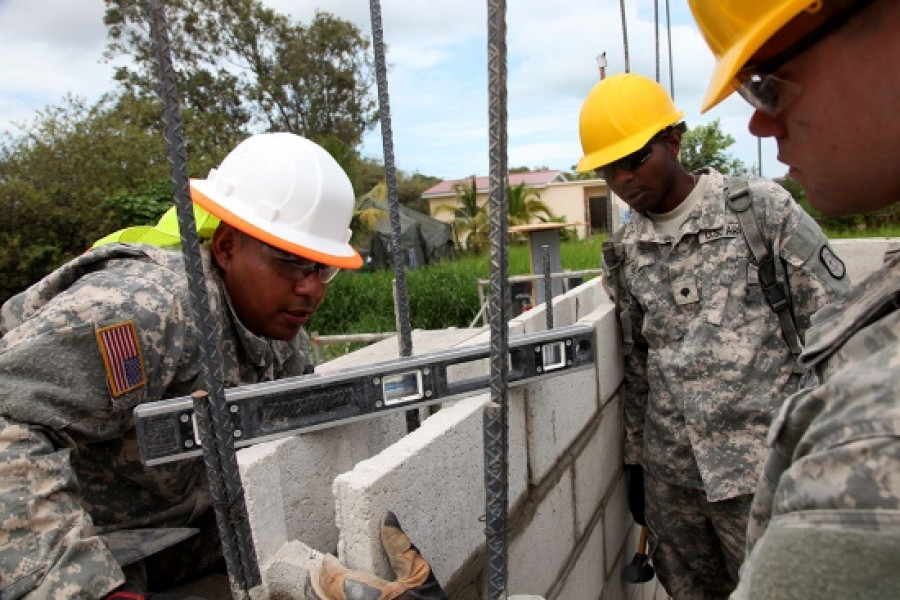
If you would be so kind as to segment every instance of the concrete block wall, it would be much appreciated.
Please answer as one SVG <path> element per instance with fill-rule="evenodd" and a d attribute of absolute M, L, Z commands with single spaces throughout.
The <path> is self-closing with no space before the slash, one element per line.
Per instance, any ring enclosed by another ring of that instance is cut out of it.
<path fill-rule="evenodd" d="M 378 522 L 384 509 L 391 509 L 430 563 L 452 599 L 473 600 L 485 597 L 484 537 L 483 408 L 490 395 L 481 393 L 444 405 L 407 436 L 403 413 L 249 447 L 238 453 L 257 551 L 269 598 L 302 598 L 302 582 L 308 568 L 321 560 L 322 553 L 336 554 L 345 564 L 393 578 L 379 543 Z M 596 368 L 563 374 L 509 390 L 509 594 L 535 594 L 547 599 L 639 599 L 659 597 L 656 583 L 624 586 L 619 575 L 636 550 L 637 534 L 627 510 L 621 462 L 621 408 L 615 393 L 622 377 L 614 308 L 596 279 L 553 299 L 554 327 L 586 322 L 596 329 Z M 416 354 L 468 344 L 489 342 L 488 330 L 414 331 L 413 346 Z M 397 357 L 396 339 L 389 339 L 322 366 L 320 372 Z M 546 329 L 546 308 L 542 305 L 510 321 L 510 336 Z"/>
<path fill-rule="evenodd" d="M 346 565 L 373 571 L 388 579 L 393 578 L 378 541 L 378 519 L 385 508 L 395 510 L 407 532 L 428 559 L 453 600 L 484 599 L 484 503 L 482 413 L 488 394 L 479 394 L 420 414 L 428 417 L 418 430 L 406 436 L 403 413 L 247 448 L 238 453 L 256 546 L 269 598 L 302 598 L 302 583 L 307 569 L 321 560 L 322 552 L 336 554 Z M 587 322 L 596 329 L 596 369 L 566 374 L 509 390 L 509 592 L 553 599 L 662 600 L 667 596 L 656 580 L 638 585 L 623 584 L 620 574 L 636 552 L 639 532 L 628 515 L 625 482 L 621 468 L 621 408 L 615 392 L 623 376 L 614 310 L 596 278 L 553 300 L 554 327 Z M 856 283 L 880 265 L 884 251 L 899 246 L 897 240 L 838 240 L 833 245 Z M 415 354 L 490 340 L 488 331 L 465 329 L 413 333 Z M 392 338 L 318 367 L 320 373 L 398 357 L 396 340 Z M 546 306 L 540 305 L 510 322 L 510 337 L 546 329 Z M 468 368 L 487 372 L 487 360 Z"/>

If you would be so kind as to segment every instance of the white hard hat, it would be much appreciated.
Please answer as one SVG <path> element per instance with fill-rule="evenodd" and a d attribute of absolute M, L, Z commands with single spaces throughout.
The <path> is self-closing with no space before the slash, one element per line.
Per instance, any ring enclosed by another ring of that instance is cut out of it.
<path fill-rule="evenodd" d="M 363 262 L 357 251 L 348 243 L 351 235 L 349 228 L 355 204 L 353 189 L 348 176 L 330 154 L 318 145 L 298 135 L 283 132 L 259 134 L 246 139 L 227 155 L 217 170 L 212 168 L 207 179 L 190 181 L 192 200 L 226 223 L 259 240 L 288 252 L 325 264 L 346 268 L 359 268 Z"/>

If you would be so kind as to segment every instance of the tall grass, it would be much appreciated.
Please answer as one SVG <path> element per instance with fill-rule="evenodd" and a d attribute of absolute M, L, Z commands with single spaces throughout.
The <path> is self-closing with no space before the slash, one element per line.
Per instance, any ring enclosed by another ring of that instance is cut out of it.
<path fill-rule="evenodd" d="M 490 278 L 489 254 L 465 255 L 433 265 L 406 271 L 407 289 L 411 327 L 415 329 L 441 329 L 449 327 L 468 327 L 479 311 L 477 280 Z M 325 301 L 319 311 L 309 323 L 307 329 L 324 335 L 333 334 L 388 332 L 396 330 L 392 289 L 393 269 L 370 273 L 354 272 L 342 272 L 331 284 Z M 606 236 L 593 236 L 585 240 L 562 241 L 560 247 L 562 269 L 579 270 L 600 268 L 601 262 L 601 245 Z M 511 243 L 508 248 L 509 275 L 526 274 L 531 271 L 527 244 Z M 887 227 L 880 230 L 869 230 L 866 237 L 900 237 L 900 227 Z M 859 232 L 825 231 L 830 238 L 861 237 Z M 536 265 L 536 272 L 540 272 L 541 265 Z"/>
<path fill-rule="evenodd" d="M 405 271 L 411 325 L 412 329 L 441 329 L 449 327 L 468 327 L 479 311 L 477 280 L 490 278 L 490 265 L 489 254 L 465 255 L 433 265 Z M 393 269 L 368 273 L 347 271 L 342 273 L 331 283 L 324 303 L 307 326 L 307 330 L 324 335 L 337 334 L 387 332 L 396 330 L 392 289 Z M 587 240 L 561 242 L 560 259 L 563 270 L 599 269 L 602 237 L 595 236 Z M 527 244 L 515 243 L 508 246 L 508 267 L 510 275 L 526 274 L 531 270 Z"/>

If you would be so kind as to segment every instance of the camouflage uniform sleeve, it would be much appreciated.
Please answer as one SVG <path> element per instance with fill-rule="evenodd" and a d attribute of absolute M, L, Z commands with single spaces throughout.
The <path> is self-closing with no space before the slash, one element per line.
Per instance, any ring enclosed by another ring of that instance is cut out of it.
<path fill-rule="evenodd" d="M 634 342 L 630 353 L 624 357 L 624 380 L 619 392 L 623 403 L 625 432 L 624 455 L 624 463 L 629 464 L 642 464 L 643 444 L 643 433 L 649 387 L 647 372 L 647 344 L 641 335 L 639 311 L 633 308 L 628 313 L 632 321 L 632 327 Z"/>
<path fill-rule="evenodd" d="M 900 572 L 896 568 L 896 557 L 900 551 L 900 426 L 897 382 L 900 378 L 900 312 L 896 311 L 848 341 L 836 356 L 834 373 L 826 382 L 803 389 L 785 403 L 769 434 L 770 450 L 753 504 L 748 529 L 748 558 L 741 570 L 740 583 L 732 598 L 736 600 L 779 600 L 796 597 L 797 589 L 810 598 L 893 597 L 900 588 Z"/>
<path fill-rule="evenodd" d="M 635 297 L 630 293 L 624 272 L 626 268 L 626 250 L 622 242 L 627 231 L 621 228 L 613 237 L 609 243 L 604 244 L 602 265 L 603 269 L 602 285 L 615 304 L 617 316 L 620 323 L 619 332 L 622 337 L 622 348 L 624 368 L 624 377 L 619 392 L 623 407 L 624 421 L 624 432 L 623 461 L 627 464 L 642 464 L 643 442 L 643 433 L 649 385 L 647 375 L 647 343 L 642 334 L 643 314 Z"/>
<path fill-rule="evenodd" d="M 21 598 L 82 599 L 101 598 L 124 581 L 123 573 L 98 537 L 93 535 L 91 518 L 82 510 L 77 497 L 77 482 L 69 464 L 70 450 L 57 450 L 51 436 L 41 427 L 22 424 L 0 417 L 0 509 L 4 515 L 0 551 L 0 597 L 10 600 Z"/>
<path fill-rule="evenodd" d="M 92 443 L 118 438 L 131 429 L 131 408 L 147 399 L 158 399 L 182 358 L 185 333 L 181 308 L 168 290 L 179 288 L 171 282 L 138 276 L 124 279 L 122 273 L 102 271 L 81 279 L 76 287 L 52 300 L 40 315 L 7 332 L 0 341 L 0 502 L 4 518 L 0 523 L 0 594 L 4 599 L 29 598 L 101 598 L 124 581 L 122 571 L 97 535 L 92 518 L 80 501 L 82 491 L 73 460 Z M 131 375 L 115 394 L 107 366 L 112 359 L 102 354 L 97 332 L 124 323 L 133 323 L 141 362 L 139 375 Z M 90 490 L 94 498 L 102 495 L 96 490 Z M 125 443 L 121 452 L 132 452 Z M 115 482 L 115 474 L 108 474 L 109 481 Z M 130 454 L 122 460 L 135 461 Z"/>
<path fill-rule="evenodd" d="M 776 184 L 769 182 L 766 191 L 774 201 L 770 206 L 767 217 L 776 229 L 774 246 L 783 263 L 786 272 L 780 275 L 786 278 L 790 289 L 792 311 L 798 331 L 802 337 L 809 327 L 811 317 L 817 310 L 848 293 L 851 281 L 844 265 L 830 245 L 828 240 L 815 220 L 793 200 L 788 192 Z"/>

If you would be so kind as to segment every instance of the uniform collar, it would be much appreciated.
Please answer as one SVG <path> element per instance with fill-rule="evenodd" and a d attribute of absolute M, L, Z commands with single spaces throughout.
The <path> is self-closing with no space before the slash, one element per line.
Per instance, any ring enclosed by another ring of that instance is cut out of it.
<path fill-rule="evenodd" d="M 722 229 L 726 224 L 735 220 L 726 205 L 724 188 L 725 182 L 723 175 L 714 169 L 707 167 L 697 172 L 709 178 L 705 186 L 705 194 L 691 211 L 681 229 L 679 236 L 697 234 L 702 231 Z M 672 239 L 660 233 L 651 219 L 640 213 L 633 211 L 627 226 L 637 242 L 669 243 Z M 626 234 L 625 238 L 632 237 Z"/>

